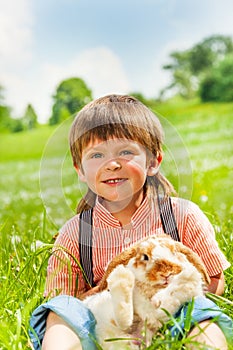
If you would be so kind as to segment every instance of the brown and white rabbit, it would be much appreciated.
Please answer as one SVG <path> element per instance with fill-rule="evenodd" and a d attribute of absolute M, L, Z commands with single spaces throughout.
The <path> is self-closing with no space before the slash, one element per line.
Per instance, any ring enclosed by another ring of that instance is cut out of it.
<path fill-rule="evenodd" d="M 146 341 L 149 345 L 153 335 L 169 317 L 162 309 L 166 309 L 168 313 L 172 315 L 176 313 L 182 304 L 196 296 L 203 296 L 203 286 L 209 284 L 209 277 L 203 264 L 199 256 L 190 249 L 179 242 L 174 241 L 167 235 L 155 235 L 141 241 L 116 256 L 109 264 L 105 274 L 99 285 L 101 291 L 84 299 L 84 302 L 93 313 L 97 321 L 96 330 L 97 339 L 102 348 L 110 350 L 125 349 L 139 349 L 139 345 L 132 338 L 139 335 L 144 326 L 146 325 Z M 129 338 L 129 340 L 122 340 L 107 342 L 104 340 L 110 338 Z"/>

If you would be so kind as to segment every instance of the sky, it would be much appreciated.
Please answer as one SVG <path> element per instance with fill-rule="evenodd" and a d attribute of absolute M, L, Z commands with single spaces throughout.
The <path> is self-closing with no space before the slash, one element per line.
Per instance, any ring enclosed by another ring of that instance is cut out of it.
<path fill-rule="evenodd" d="M 4 87 L 4 103 L 10 106 L 14 117 L 22 117 L 28 103 L 32 104 L 41 123 L 46 122 L 50 116 L 53 102 L 53 97 L 60 82 L 71 77 L 79 77 L 83 79 L 92 92 L 94 98 L 111 93 L 121 93 L 140 92 L 149 98 L 158 96 L 160 90 L 169 84 L 170 74 L 161 67 L 169 61 L 169 54 L 176 50 L 185 50 L 209 36 L 216 34 L 233 36 L 233 0 L 119 0 L 115 1 L 107 0 L 0 0 L 0 85 Z"/>

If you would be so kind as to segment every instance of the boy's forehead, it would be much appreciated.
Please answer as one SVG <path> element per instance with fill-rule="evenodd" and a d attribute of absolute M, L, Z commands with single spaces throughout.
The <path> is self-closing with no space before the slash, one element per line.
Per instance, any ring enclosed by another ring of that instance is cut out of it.
<path fill-rule="evenodd" d="M 107 139 L 108 140 L 103 140 L 99 138 L 95 138 L 89 141 L 89 143 L 85 146 L 85 150 L 103 146 L 104 148 L 105 146 L 110 147 L 117 146 L 134 144 L 136 145 L 140 145 L 140 143 L 136 142 L 136 141 L 125 138 L 121 138 L 115 137 L 114 136 Z"/>

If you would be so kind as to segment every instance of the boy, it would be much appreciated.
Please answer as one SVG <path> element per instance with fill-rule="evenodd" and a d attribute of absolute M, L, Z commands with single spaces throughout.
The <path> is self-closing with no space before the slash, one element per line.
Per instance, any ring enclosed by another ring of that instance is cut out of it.
<path fill-rule="evenodd" d="M 89 335 L 94 333 L 94 317 L 76 297 L 88 291 L 88 287 L 77 262 L 80 258 L 79 241 L 80 213 L 92 208 L 92 228 L 93 233 L 92 250 L 92 268 L 94 284 L 98 285 L 106 267 L 111 258 L 138 240 L 155 233 L 163 232 L 163 225 L 160 215 L 159 198 L 168 198 L 174 191 L 172 186 L 159 170 L 162 159 L 162 150 L 163 132 L 158 118 L 144 105 L 132 96 L 110 95 L 91 102 L 79 112 L 72 125 L 70 133 L 70 147 L 74 166 L 81 180 L 87 184 L 88 189 L 87 193 L 78 205 L 77 214 L 64 225 L 55 243 L 54 252 L 49 261 L 45 296 L 54 297 L 47 304 L 39 308 L 40 316 L 42 311 L 43 327 L 39 321 L 41 333 L 36 332 L 43 341 L 42 350 L 96 349 Z M 205 264 L 211 280 L 209 291 L 221 295 L 224 289 L 224 278 L 223 271 L 230 266 L 219 249 L 215 239 L 213 229 L 207 218 L 195 204 L 183 199 L 171 197 L 171 204 L 180 241 L 198 253 Z M 195 327 L 190 334 L 199 342 L 222 349 L 227 349 L 226 339 L 223 332 L 216 323 L 209 322 L 210 315 L 203 310 L 209 306 L 205 303 L 202 307 L 203 311 L 198 319 L 199 327 Z"/>

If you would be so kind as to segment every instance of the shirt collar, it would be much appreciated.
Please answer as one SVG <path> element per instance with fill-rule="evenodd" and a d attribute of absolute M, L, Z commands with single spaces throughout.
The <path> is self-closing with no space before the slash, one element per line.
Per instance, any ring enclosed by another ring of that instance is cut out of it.
<path fill-rule="evenodd" d="M 110 226 L 113 227 L 118 228 L 116 227 L 121 228 L 122 226 L 118 219 L 115 218 L 101 203 L 101 198 L 97 197 L 96 202 L 95 209 L 96 213 L 101 221 Z M 136 228 L 142 224 L 151 213 L 151 210 L 148 199 L 146 196 L 143 201 L 139 207 L 135 212 L 132 217 L 131 222 L 133 230 L 135 228 Z"/>

